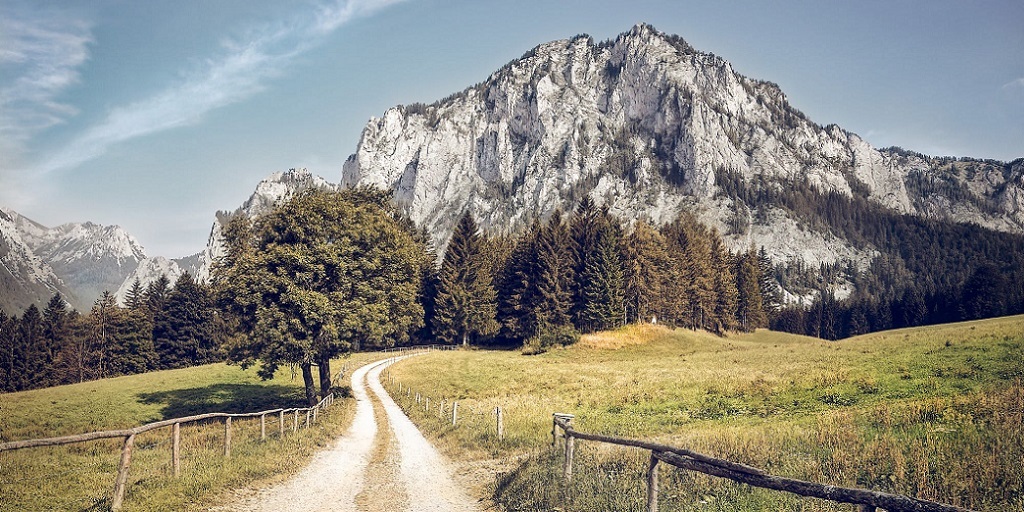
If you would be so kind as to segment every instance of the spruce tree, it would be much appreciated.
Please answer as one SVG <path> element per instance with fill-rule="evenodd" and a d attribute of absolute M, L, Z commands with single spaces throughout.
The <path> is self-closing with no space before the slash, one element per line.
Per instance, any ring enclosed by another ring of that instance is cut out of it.
<path fill-rule="evenodd" d="M 719 334 L 736 328 L 736 314 L 739 300 L 734 271 L 734 263 L 732 255 L 725 247 L 717 231 L 712 231 L 710 239 L 711 245 L 712 271 L 714 275 L 714 289 L 715 301 L 713 330 Z"/>
<path fill-rule="evenodd" d="M 757 254 L 757 263 L 759 274 L 759 287 L 761 294 L 761 298 L 762 308 L 767 319 L 769 319 L 782 308 L 782 294 L 778 282 L 775 280 L 774 275 L 772 262 L 764 246 L 761 246 Z"/>
<path fill-rule="evenodd" d="M 45 343 L 44 350 L 45 368 L 43 378 L 45 386 L 60 384 L 60 377 L 56 374 L 55 361 L 59 352 L 66 342 L 69 334 L 69 316 L 67 304 L 58 292 L 51 299 L 43 312 L 44 338 Z"/>
<path fill-rule="evenodd" d="M 482 253 L 483 241 L 478 231 L 478 226 L 467 211 L 460 219 L 450 240 L 438 275 L 437 292 L 434 307 L 434 326 L 435 336 L 448 343 L 460 343 L 464 346 L 483 337 L 491 335 L 497 330 L 496 313 L 496 295 L 490 276 L 486 270 L 484 257 Z"/>
<path fill-rule="evenodd" d="M 15 338 L 15 334 L 17 322 L 17 317 L 8 317 L 4 311 L 0 308 L 0 392 L 10 392 L 15 391 L 14 386 Z"/>
<path fill-rule="evenodd" d="M 768 323 L 767 316 L 764 311 L 760 286 L 761 280 L 757 252 L 752 248 L 747 253 L 739 258 L 737 268 L 737 278 L 738 300 L 737 317 L 740 329 L 746 331 L 751 331 L 757 328 L 767 327 Z"/>
<path fill-rule="evenodd" d="M 645 222 L 639 221 L 634 226 L 632 231 L 626 237 L 624 243 L 624 291 L 627 313 L 627 320 L 651 321 L 658 317 L 665 321 L 669 318 L 665 311 L 668 300 L 667 293 L 670 283 L 670 274 L 672 263 L 670 259 L 665 238 Z"/>
<path fill-rule="evenodd" d="M 593 266 L 592 259 L 597 257 L 600 223 L 600 211 L 589 196 L 584 196 L 577 207 L 570 225 L 570 230 L 573 241 L 574 261 L 575 266 L 574 271 L 575 282 L 572 315 L 577 328 L 588 333 L 591 326 L 585 325 L 584 311 L 592 308 L 585 293 L 586 287 L 590 285 L 588 280 L 592 277 L 586 270 L 588 266 Z"/>
<path fill-rule="evenodd" d="M 620 247 L 621 228 L 605 209 L 600 212 L 596 234 L 596 247 L 594 253 L 588 255 L 580 277 L 577 281 L 582 288 L 582 308 L 578 315 L 578 320 L 584 333 L 613 328 L 624 324 L 625 320 L 623 287 L 624 283 Z"/>
<path fill-rule="evenodd" d="M 536 298 L 534 305 L 539 326 L 550 329 L 571 325 L 571 313 L 573 302 L 574 274 L 574 257 L 572 249 L 572 241 L 569 228 L 564 222 L 560 211 L 556 210 L 549 219 L 545 226 L 541 229 L 537 240 Z"/>
<path fill-rule="evenodd" d="M 156 316 L 153 326 L 153 344 L 160 367 L 166 369 L 187 367 L 212 361 L 217 348 L 213 323 L 213 302 L 206 289 L 194 280 L 190 273 L 185 272 L 176 281 L 174 287 L 165 299 L 163 308 Z"/>
<path fill-rule="evenodd" d="M 132 285 L 127 292 L 125 296 L 125 307 L 131 310 L 135 311 L 144 309 L 146 306 L 146 290 L 142 285 L 140 280 L 137 276 L 133 281 Z"/>
<path fill-rule="evenodd" d="M 535 306 L 537 302 L 536 285 L 538 270 L 538 240 L 542 227 L 539 221 L 535 221 L 529 230 L 518 237 L 503 269 L 497 289 L 498 295 L 498 319 L 501 326 L 502 336 L 513 342 L 522 342 L 536 334 L 538 329 Z"/>

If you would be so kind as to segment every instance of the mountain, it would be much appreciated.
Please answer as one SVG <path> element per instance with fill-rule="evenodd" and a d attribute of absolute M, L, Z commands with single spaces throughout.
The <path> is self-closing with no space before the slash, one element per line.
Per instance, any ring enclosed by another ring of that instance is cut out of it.
<path fill-rule="evenodd" d="M 135 271 L 125 277 L 117 289 L 116 295 L 119 302 L 122 303 L 137 278 L 144 287 L 164 274 L 172 283 L 185 272 L 189 272 L 201 282 L 209 282 L 213 263 L 224 254 L 223 229 L 231 218 L 236 215 L 244 215 L 252 219 L 270 210 L 277 204 L 288 199 L 297 192 L 312 188 L 335 188 L 335 185 L 303 168 L 293 169 L 287 171 L 274 173 L 258 183 L 253 193 L 241 206 L 230 212 L 224 211 L 217 212 L 204 250 L 194 255 L 178 259 L 170 259 L 158 256 L 141 261 Z"/>
<path fill-rule="evenodd" d="M 42 225 L 9 209 L 3 209 L 0 215 L 0 250 L 5 268 L 3 275 L 3 307 L 10 312 L 20 311 L 32 303 L 45 303 L 55 292 L 60 292 L 71 305 L 80 310 L 87 310 L 104 290 L 115 290 L 146 256 L 144 249 L 133 236 L 119 226 L 105 226 L 92 223 L 70 223 L 51 228 Z"/>
<path fill-rule="evenodd" d="M 799 261 L 811 268 L 848 261 L 864 270 L 886 248 L 850 235 L 806 215 L 790 201 L 795 190 L 814 201 L 850 200 L 864 208 L 949 222 L 972 224 L 1008 233 L 1024 233 L 1024 159 L 1009 163 L 988 160 L 934 158 L 895 148 L 877 150 L 855 134 L 834 125 L 820 126 L 792 107 L 778 85 L 742 76 L 720 57 L 694 49 L 678 36 L 664 34 L 647 25 L 638 25 L 613 40 L 597 43 L 586 35 L 542 44 L 498 70 L 484 81 L 438 102 L 395 107 L 367 123 L 355 152 L 343 166 L 342 185 L 368 184 L 390 189 L 407 214 L 431 233 L 438 248 L 443 247 L 461 213 L 468 209 L 490 234 L 516 231 L 557 209 L 569 211 L 587 194 L 625 220 L 644 219 L 659 224 L 672 220 L 681 209 L 695 212 L 703 222 L 718 228 L 734 250 L 763 245 L 775 261 Z"/>

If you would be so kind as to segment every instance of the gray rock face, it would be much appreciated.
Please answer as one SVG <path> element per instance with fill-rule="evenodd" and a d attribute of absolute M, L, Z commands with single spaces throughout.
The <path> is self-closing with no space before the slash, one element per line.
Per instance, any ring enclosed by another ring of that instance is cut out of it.
<path fill-rule="evenodd" d="M 738 210 L 732 199 L 717 197 L 721 176 L 737 176 L 745 183 L 781 188 L 803 180 L 819 191 L 861 196 L 897 212 L 973 223 L 1010 232 L 1024 232 L 1022 164 L 929 158 L 897 150 L 877 150 L 856 135 L 834 126 L 819 126 L 792 107 L 776 84 L 743 77 L 720 57 L 695 50 L 677 36 L 665 35 L 646 25 L 639 25 L 613 40 L 597 44 L 584 36 L 542 44 L 477 85 L 431 105 L 398 106 L 367 122 L 356 151 L 343 166 L 342 186 L 368 184 L 393 190 L 401 207 L 443 247 L 461 213 L 468 209 L 491 234 L 518 230 L 559 208 L 567 212 L 586 194 L 625 220 L 645 219 L 657 224 L 672 220 L 682 208 L 697 212 L 704 221 L 723 229 Z M 743 233 L 726 237 L 735 250 L 761 244 L 779 261 L 799 257 L 811 265 L 845 259 L 868 261 L 875 252 L 822 233 L 811 232 L 783 210 L 767 208 Z"/>

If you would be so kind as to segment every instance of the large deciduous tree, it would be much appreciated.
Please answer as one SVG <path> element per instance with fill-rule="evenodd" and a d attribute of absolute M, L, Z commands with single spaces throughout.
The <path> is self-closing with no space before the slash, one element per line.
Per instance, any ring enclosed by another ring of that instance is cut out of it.
<path fill-rule="evenodd" d="M 214 271 L 214 281 L 222 308 L 235 316 L 239 332 L 229 344 L 229 358 L 246 366 L 261 361 L 259 375 L 269 379 L 281 365 L 294 364 L 301 368 L 308 402 L 315 405 L 316 395 L 311 366 L 318 366 L 322 396 L 331 391 L 330 359 L 357 347 L 388 346 L 405 339 L 409 331 L 423 324 L 423 308 L 418 299 L 423 265 L 427 259 L 425 248 L 414 239 L 410 223 L 399 217 L 386 193 L 365 188 L 342 191 L 313 190 L 302 192 L 249 225 L 244 219 L 235 218 L 226 229 L 227 255 Z"/>

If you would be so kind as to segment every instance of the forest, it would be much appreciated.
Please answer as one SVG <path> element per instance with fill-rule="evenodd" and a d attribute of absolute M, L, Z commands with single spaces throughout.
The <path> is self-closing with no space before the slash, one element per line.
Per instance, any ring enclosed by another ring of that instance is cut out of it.
<path fill-rule="evenodd" d="M 557 211 L 518 235 L 486 236 L 467 212 L 460 219 L 441 258 L 427 244 L 428 237 L 393 206 L 387 193 L 371 190 L 304 193 L 255 221 L 237 217 L 226 229 L 228 256 L 216 266 L 212 282 L 204 285 L 185 273 L 173 284 L 165 277 L 145 287 L 136 281 L 122 306 L 107 292 L 85 314 L 74 311 L 56 294 L 43 310 L 31 305 L 20 317 L 0 313 L 0 389 L 8 392 L 226 360 L 246 366 L 258 363 L 267 376 L 283 365 L 301 370 L 312 400 L 314 368 L 321 368 L 321 390 L 329 389 L 329 359 L 347 351 L 403 344 L 432 343 L 517 347 L 528 355 L 574 343 L 581 334 L 643 321 L 721 334 L 767 327 L 834 340 L 877 330 L 1024 313 L 1024 238 L 985 229 L 895 214 L 855 197 L 819 193 L 803 182 L 784 189 L 747 187 L 723 174 L 722 193 L 747 202 L 784 208 L 882 253 L 865 271 L 849 263 L 806 268 L 792 262 L 773 262 L 762 247 L 731 253 L 720 234 L 684 211 L 672 222 L 656 228 L 640 220 L 628 226 L 585 196 L 570 214 Z M 784 303 L 782 288 L 810 290 L 811 304 Z M 839 280 L 851 283 L 857 291 L 840 301 L 832 291 Z"/>

